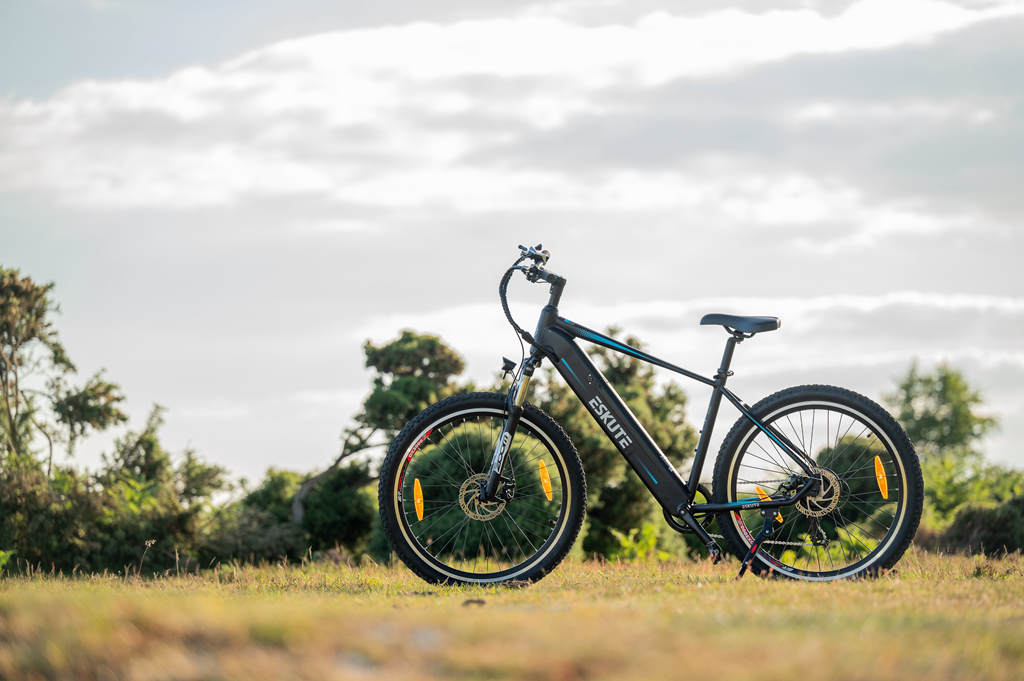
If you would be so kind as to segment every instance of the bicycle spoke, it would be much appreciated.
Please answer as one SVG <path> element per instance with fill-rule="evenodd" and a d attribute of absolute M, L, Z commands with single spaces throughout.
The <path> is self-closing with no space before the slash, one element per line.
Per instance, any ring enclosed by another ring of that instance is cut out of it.
<path fill-rule="evenodd" d="M 813 496 L 780 510 L 784 520 L 763 543 L 762 550 L 785 567 L 811 575 L 834 574 L 855 568 L 877 552 L 896 525 L 902 492 L 894 453 L 870 423 L 852 411 L 831 407 L 799 406 L 764 420 L 764 426 L 784 435 L 811 457 L 812 470 L 820 470 L 823 482 Z M 772 496 L 778 493 L 779 486 L 788 481 L 783 475 L 804 476 L 803 471 L 794 470 L 778 444 L 758 429 L 752 436 L 732 467 L 729 502 L 752 497 L 759 486 Z M 747 543 L 760 531 L 763 518 L 756 510 L 729 515 L 730 519 L 744 528 L 741 534 Z M 881 460 L 889 484 L 880 490 L 874 468 L 876 455 Z"/>
<path fill-rule="evenodd" d="M 412 460 L 403 476 L 403 513 L 412 539 L 431 557 L 446 568 L 472 575 L 487 575 L 516 567 L 537 554 L 558 529 L 567 499 L 565 493 L 565 467 L 554 458 L 549 443 L 522 422 L 508 448 L 505 484 L 514 485 L 509 496 L 486 502 L 479 500 L 478 494 L 502 429 L 504 413 L 487 413 L 460 417 L 438 424 Z M 414 483 L 418 485 L 415 510 L 412 505 Z"/>

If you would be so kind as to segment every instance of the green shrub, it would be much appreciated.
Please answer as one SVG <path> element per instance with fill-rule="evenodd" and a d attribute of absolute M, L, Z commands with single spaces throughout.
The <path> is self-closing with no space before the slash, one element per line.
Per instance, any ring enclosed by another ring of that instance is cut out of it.
<path fill-rule="evenodd" d="M 279 522 L 290 522 L 292 499 L 302 483 L 308 476 L 292 471 L 270 468 L 262 482 L 245 496 L 241 502 L 246 506 L 259 509 L 267 512 Z"/>
<path fill-rule="evenodd" d="M 313 550 L 324 550 L 340 546 L 356 554 L 362 553 L 367 545 L 375 512 L 371 493 L 365 488 L 371 481 L 367 465 L 358 463 L 350 463 L 334 470 L 322 480 L 306 497 L 303 525 L 308 534 L 308 540 Z"/>
<path fill-rule="evenodd" d="M 967 504 L 958 511 L 952 523 L 941 536 L 940 543 L 946 549 L 972 553 L 983 552 L 989 555 L 995 555 L 1016 551 L 1024 550 L 1024 496 L 1019 496 L 997 505 Z"/>
<path fill-rule="evenodd" d="M 237 561 L 255 563 L 300 559 L 307 548 L 303 530 L 289 521 L 282 522 L 270 511 L 241 503 L 236 503 L 218 510 L 214 515 L 206 534 L 202 539 L 198 555 L 201 567 L 208 567 L 218 562 Z"/>
<path fill-rule="evenodd" d="M 87 475 L 68 468 L 54 467 L 49 478 L 38 461 L 10 459 L 0 471 L 0 546 L 16 552 L 13 569 L 33 568 L 58 571 L 159 571 L 179 567 L 182 561 L 194 564 L 203 531 L 203 518 L 213 492 L 226 486 L 223 469 L 202 463 L 192 452 L 186 452 L 177 465 L 159 443 L 156 433 L 162 422 L 160 409 L 155 408 L 141 434 L 130 433 L 116 442 L 114 451 L 104 458 L 104 466 L 96 475 Z"/>

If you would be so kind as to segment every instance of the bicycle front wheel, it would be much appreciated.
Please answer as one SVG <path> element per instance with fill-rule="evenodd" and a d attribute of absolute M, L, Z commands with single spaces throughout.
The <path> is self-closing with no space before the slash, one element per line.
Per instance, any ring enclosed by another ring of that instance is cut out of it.
<path fill-rule="evenodd" d="M 758 422 L 777 431 L 803 451 L 822 483 L 816 494 L 779 511 L 783 521 L 771 537 L 763 542 L 751 568 L 760 573 L 772 572 L 799 579 L 823 581 L 872 574 L 895 565 L 910 544 L 920 521 L 923 501 L 923 482 L 918 456 L 902 428 L 881 406 L 861 395 L 841 388 L 815 385 L 787 389 L 762 400 L 751 409 Z M 742 416 L 725 438 L 714 472 L 714 498 L 721 503 L 772 495 L 793 475 L 803 471 L 770 436 L 748 419 Z M 729 545 L 738 556 L 744 556 L 765 521 L 759 510 L 738 510 L 719 515 L 718 522 Z"/>
<path fill-rule="evenodd" d="M 500 394 L 477 393 L 452 397 L 427 408 L 404 427 L 390 447 L 380 474 L 379 505 L 384 530 L 398 557 L 419 576 L 432 583 L 479 583 L 538 580 L 562 560 L 580 531 L 585 505 L 585 480 L 576 450 L 560 426 L 535 406 L 527 404 L 508 452 L 504 481 L 495 502 L 481 502 L 478 498 L 479 486 L 486 481 L 491 458 L 506 419 L 506 397 Z"/>

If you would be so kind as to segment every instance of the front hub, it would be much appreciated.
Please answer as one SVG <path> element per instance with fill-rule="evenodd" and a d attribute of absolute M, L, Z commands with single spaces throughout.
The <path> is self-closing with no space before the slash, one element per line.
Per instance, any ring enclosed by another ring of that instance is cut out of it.
<path fill-rule="evenodd" d="M 458 500 L 460 507 L 467 516 L 475 520 L 484 521 L 489 521 L 501 514 L 506 505 L 506 501 L 500 498 L 489 501 L 481 500 L 481 491 L 482 485 L 486 485 L 489 475 L 485 473 L 480 473 L 467 478 L 460 487 Z"/>

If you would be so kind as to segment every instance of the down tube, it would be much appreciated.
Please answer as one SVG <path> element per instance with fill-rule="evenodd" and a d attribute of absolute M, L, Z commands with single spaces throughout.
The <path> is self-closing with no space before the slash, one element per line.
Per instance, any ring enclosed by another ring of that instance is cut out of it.
<path fill-rule="evenodd" d="M 670 462 L 612 387 L 575 343 L 560 331 L 548 327 L 538 340 L 549 353 L 556 368 L 650 491 L 663 507 L 673 512 L 690 502 L 687 487 Z"/>

